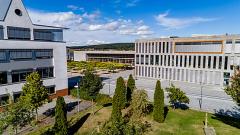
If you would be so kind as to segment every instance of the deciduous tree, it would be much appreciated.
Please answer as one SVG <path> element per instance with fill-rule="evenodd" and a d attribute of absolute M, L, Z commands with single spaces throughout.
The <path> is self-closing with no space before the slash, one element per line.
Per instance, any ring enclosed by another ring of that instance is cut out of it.
<path fill-rule="evenodd" d="M 179 107 L 182 103 L 189 104 L 190 100 L 189 99 L 184 92 L 179 89 L 181 88 L 177 88 L 172 84 L 170 88 L 166 88 L 166 90 L 169 94 L 168 96 L 170 99 L 169 103 L 174 107 L 174 110 L 178 105 Z"/>
<path fill-rule="evenodd" d="M 228 85 L 226 89 L 225 87 L 225 92 L 232 97 L 234 101 L 238 104 L 239 107 L 240 105 L 240 70 L 239 70 L 235 72 L 234 76 L 231 77 L 231 82 L 229 87 Z"/>
<path fill-rule="evenodd" d="M 44 104 L 47 101 L 48 97 L 48 93 L 47 89 L 43 86 L 43 80 L 42 82 L 40 75 L 36 72 L 34 72 L 32 73 L 26 77 L 26 82 L 23 87 L 22 89 L 23 91 L 23 96 L 21 96 L 21 100 L 25 100 L 23 101 L 28 104 L 31 108 L 31 109 L 35 111 L 36 119 L 37 122 L 38 120 L 38 108 Z"/>

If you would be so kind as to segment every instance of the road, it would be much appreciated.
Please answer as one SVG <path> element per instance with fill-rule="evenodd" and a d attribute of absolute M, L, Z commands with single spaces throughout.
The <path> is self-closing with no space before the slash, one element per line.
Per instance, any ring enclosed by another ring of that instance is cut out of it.
<path fill-rule="evenodd" d="M 190 103 L 188 106 L 193 109 L 205 111 L 214 113 L 217 112 L 226 113 L 229 115 L 238 115 L 239 113 L 239 109 L 230 96 L 228 96 L 220 86 L 210 86 L 204 85 L 202 88 L 202 93 L 201 90 L 201 86 L 198 84 L 191 84 L 182 82 L 178 82 L 172 81 L 174 82 L 164 81 L 165 80 L 161 81 L 162 87 L 164 88 L 168 87 L 170 83 L 174 84 L 176 87 L 180 87 L 186 94 L 190 99 Z M 105 94 L 109 94 L 112 96 L 114 93 L 117 78 L 121 76 L 126 80 L 130 74 L 134 74 L 132 70 L 128 70 L 128 71 L 106 75 L 100 76 L 105 78 L 103 82 L 104 86 L 101 92 Z M 136 81 L 136 85 L 137 89 L 143 89 L 147 91 L 149 98 L 151 102 L 153 98 L 156 81 L 155 79 L 151 79 L 137 78 Z M 165 91 L 165 104 L 169 103 L 168 102 L 167 94 Z M 202 100 L 202 105 L 201 103 Z"/>

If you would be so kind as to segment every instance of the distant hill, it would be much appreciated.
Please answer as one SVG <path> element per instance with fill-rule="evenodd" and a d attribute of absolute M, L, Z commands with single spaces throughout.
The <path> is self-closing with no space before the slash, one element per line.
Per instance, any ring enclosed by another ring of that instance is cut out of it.
<path fill-rule="evenodd" d="M 82 46 L 77 46 L 67 47 L 71 49 L 87 50 L 120 50 L 118 51 L 123 50 L 130 51 L 130 50 L 134 51 L 134 43 L 114 43 L 110 44 L 102 44 L 98 45 Z"/>

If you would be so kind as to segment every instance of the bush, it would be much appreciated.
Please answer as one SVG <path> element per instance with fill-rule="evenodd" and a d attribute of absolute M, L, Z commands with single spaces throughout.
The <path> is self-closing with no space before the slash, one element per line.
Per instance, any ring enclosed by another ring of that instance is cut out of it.
<path fill-rule="evenodd" d="M 112 104 L 112 98 L 108 95 L 102 94 L 98 94 L 96 98 L 97 105 L 98 104 L 104 106 L 106 106 Z"/>
<path fill-rule="evenodd" d="M 169 94 L 168 97 L 170 98 L 169 102 L 173 107 L 175 109 L 177 107 L 183 108 L 182 107 L 183 102 L 185 104 L 189 104 L 190 100 L 189 99 L 183 91 L 182 92 L 180 88 L 177 88 L 172 84 L 170 88 L 166 88 L 166 91 L 170 93 Z"/>

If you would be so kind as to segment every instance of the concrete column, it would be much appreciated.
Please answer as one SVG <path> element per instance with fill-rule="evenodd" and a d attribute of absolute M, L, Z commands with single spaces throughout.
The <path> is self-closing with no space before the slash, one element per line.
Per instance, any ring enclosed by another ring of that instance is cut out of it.
<path fill-rule="evenodd" d="M 214 60 L 214 56 L 211 56 L 211 69 L 213 69 Z"/>
<path fill-rule="evenodd" d="M 12 78 L 11 71 L 8 71 L 7 74 L 7 82 L 11 84 L 12 82 Z"/>
<path fill-rule="evenodd" d="M 7 27 L 5 27 L 3 28 L 4 34 L 4 39 L 8 39 L 7 31 Z"/>

